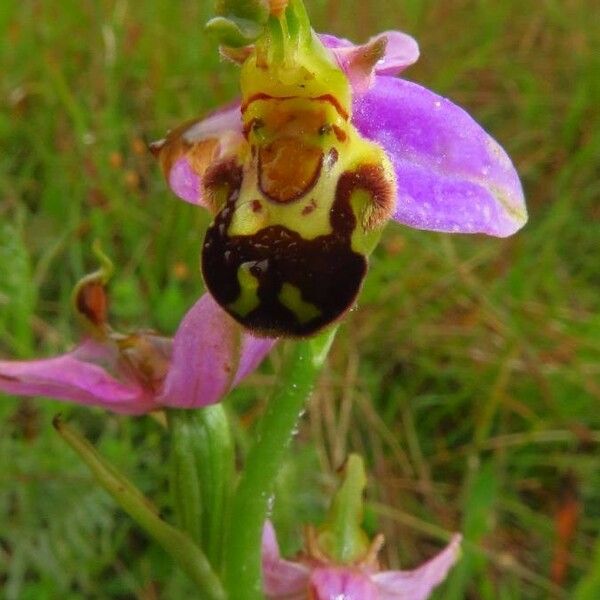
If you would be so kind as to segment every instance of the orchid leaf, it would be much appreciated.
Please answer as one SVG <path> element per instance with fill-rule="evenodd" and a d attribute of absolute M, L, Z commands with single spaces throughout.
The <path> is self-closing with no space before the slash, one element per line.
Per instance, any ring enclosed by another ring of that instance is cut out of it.
<path fill-rule="evenodd" d="M 224 600 L 225 596 L 220 582 L 202 551 L 188 535 L 161 519 L 156 508 L 129 479 L 101 456 L 91 444 L 74 429 L 57 416 L 52 423 L 60 436 L 73 448 L 90 469 L 96 480 L 131 517 L 168 552 L 205 595 L 208 600 Z"/>
<path fill-rule="evenodd" d="M 221 565 L 223 534 L 230 502 L 234 472 L 234 449 L 226 413 L 221 404 L 194 411 L 173 410 L 168 413 L 169 423 L 172 434 L 172 483 L 175 506 L 182 528 L 193 537 L 202 547 L 215 567 Z"/>

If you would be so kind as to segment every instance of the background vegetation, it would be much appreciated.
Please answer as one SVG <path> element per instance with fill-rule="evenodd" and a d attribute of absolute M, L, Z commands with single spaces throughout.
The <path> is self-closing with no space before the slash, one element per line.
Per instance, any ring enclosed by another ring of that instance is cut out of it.
<path fill-rule="evenodd" d="M 400 28 L 419 39 L 423 59 L 405 74 L 466 107 L 510 152 L 523 178 L 531 219 L 525 230 L 508 240 L 440 235 L 390 225 L 376 254 L 360 303 L 343 327 L 279 484 L 275 516 L 286 550 L 298 548 L 299 520 L 318 519 L 335 482 L 335 472 L 350 449 L 365 453 L 371 469 L 368 527 L 385 531 L 388 543 L 382 559 L 391 566 L 412 566 L 438 549 L 449 531 L 462 530 L 467 540 L 462 561 L 437 599 L 597 598 L 600 575 L 600 425 L 599 204 L 600 190 L 600 9 L 592 0 L 381 0 L 306 0 L 316 27 L 360 41 L 384 29 Z M 220 61 L 212 41 L 201 33 L 212 3 L 203 0 L 131 2 L 127 0 L 3 0 L 0 4 L 0 355 L 25 358 L 65 351 L 79 336 L 68 306 L 72 285 L 94 266 L 90 245 L 98 237 L 119 268 L 111 288 L 113 324 L 124 330 L 148 325 L 169 334 L 201 291 L 197 259 L 207 216 L 172 198 L 144 144 L 180 122 L 229 100 L 236 95 L 236 69 Z M 48 401 L 3 398 L 0 402 L 0 595 L 8 599 L 190 598 L 188 582 L 91 481 L 87 471 L 51 429 L 50 419 L 60 409 L 151 496 L 167 503 L 166 438 L 162 428 L 150 418 L 131 419 Z M 278 362 L 278 354 L 228 400 L 242 451 L 267 393 Z"/>

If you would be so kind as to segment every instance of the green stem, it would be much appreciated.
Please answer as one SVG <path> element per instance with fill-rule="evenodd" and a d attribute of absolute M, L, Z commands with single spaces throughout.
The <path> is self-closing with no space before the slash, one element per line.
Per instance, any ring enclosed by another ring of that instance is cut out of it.
<path fill-rule="evenodd" d="M 285 361 L 265 413 L 261 421 L 255 442 L 248 455 L 245 468 L 234 496 L 226 546 L 225 569 L 225 585 L 232 600 L 263 600 L 261 576 L 261 538 L 275 479 L 278 473 L 286 452 L 317 376 L 320 371 L 336 332 L 335 328 L 311 340 L 298 341 Z"/>
<path fill-rule="evenodd" d="M 171 555 L 197 586 L 207 600 L 225 600 L 226 596 L 220 581 L 212 569 L 205 555 L 189 536 L 161 519 L 157 510 L 138 489 L 121 473 L 101 456 L 92 445 L 75 430 L 56 417 L 53 423 L 56 430 L 61 436 L 79 455 L 94 475 L 97 481 L 139 525 Z"/>

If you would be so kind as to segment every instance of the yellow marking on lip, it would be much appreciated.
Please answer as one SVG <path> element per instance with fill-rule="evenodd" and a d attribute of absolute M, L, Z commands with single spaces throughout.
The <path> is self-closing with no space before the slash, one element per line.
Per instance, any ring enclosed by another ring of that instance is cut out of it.
<path fill-rule="evenodd" d="M 286 282 L 283 285 L 278 297 L 281 304 L 292 311 L 301 325 L 321 315 L 322 311 L 318 307 L 311 303 L 307 302 L 302 299 L 301 292 L 296 286 Z"/>
<path fill-rule="evenodd" d="M 229 237 L 254 235 L 264 228 L 273 225 L 279 225 L 300 233 L 305 240 L 313 239 L 322 235 L 327 235 L 332 232 L 329 216 L 329 207 L 327 203 L 320 204 L 318 199 L 327 198 L 331 192 L 331 185 L 335 183 L 337 173 L 332 177 L 321 177 L 312 191 L 293 203 L 288 204 L 275 202 L 264 199 L 258 185 L 258 173 L 255 169 L 246 173 L 242 186 L 227 233 Z M 253 199 L 261 198 L 261 210 L 255 211 Z M 307 207 L 310 207 L 308 211 L 304 212 Z"/>
<path fill-rule="evenodd" d="M 237 300 L 227 305 L 232 312 L 241 317 L 246 316 L 260 305 L 260 300 L 257 294 L 259 283 L 256 277 L 251 274 L 250 268 L 253 263 L 242 263 L 238 269 L 237 275 L 240 286 L 240 294 Z"/>

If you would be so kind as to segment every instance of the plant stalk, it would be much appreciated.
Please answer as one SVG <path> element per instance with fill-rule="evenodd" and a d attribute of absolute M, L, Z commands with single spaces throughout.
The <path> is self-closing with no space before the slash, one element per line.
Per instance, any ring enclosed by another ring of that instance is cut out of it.
<path fill-rule="evenodd" d="M 256 440 L 249 452 L 244 469 L 234 496 L 229 527 L 227 534 L 225 565 L 225 586 L 232 600 L 263 600 L 261 573 L 261 543 L 263 526 L 268 514 L 274 483 L 309 396 L 334 338 L 337 327 L 309 340 L 299 340 L 286 358 L 266 410 L 259 425 Z"/>

